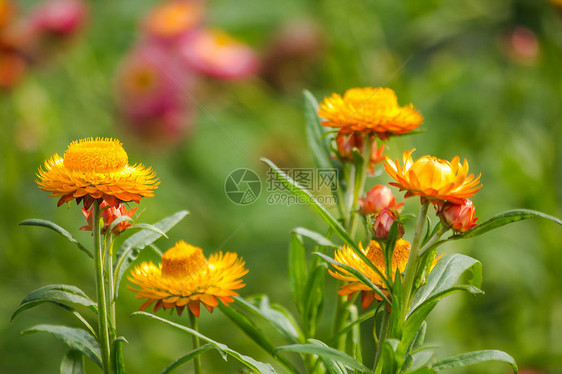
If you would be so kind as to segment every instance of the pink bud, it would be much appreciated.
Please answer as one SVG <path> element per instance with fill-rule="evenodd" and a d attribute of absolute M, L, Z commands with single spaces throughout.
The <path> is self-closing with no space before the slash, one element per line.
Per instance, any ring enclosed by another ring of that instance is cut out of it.
<path fill-rule="evenodd" d="M 472 201 L 468 199 L 464 199 L 461 204 L 456 204 L 449 201 L 445 202 L 438 213 L 441 218 L 455 231 L 464 232 L 477 225 L 476 224 L 477 218 L 474 217 L 475 211 Z"/>
<path fill-rule="evenodd" d="M 391 210 L 385 207 L 377 216 L 374 223 L 373 227 L 374 235 L 375 239 L 380 240 L 386 240 L 393 223 L 398 218 L 396 213 Z M 398 226 L 398 238 L 402 237 L 404 234 L 404 229 L 401 223 Z"/>
<path fill-rule="evenodd" d="M 365 199 L 359 199 L 360 207 L 360 213 L 364 215 L 375 214 L 380 212 L 384 209 L 389 209 L 400 210 L 404 203 L 397 204 L 395 197 L 392 193 L 391 189 L 387 186 L 383 185 L 376 185 L 370 190 L 366 194 Z"/>

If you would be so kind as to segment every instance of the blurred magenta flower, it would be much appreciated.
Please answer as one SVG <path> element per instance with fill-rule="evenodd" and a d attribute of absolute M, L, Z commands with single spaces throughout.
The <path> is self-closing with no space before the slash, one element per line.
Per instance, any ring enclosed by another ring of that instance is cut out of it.
<path fill-rule="evenodd" d="M 30 15 L 32 24 L 35 30 L 40 33 L 46 33 L 61 37 L 68 37 L 74 35 L 83 28 L 87 19 L 88 10 L 85 2 L 78 0 L 49 0 L 39 5 Z"/>
<path fill-rule="evenodd" d="M 293 20 L 280 27 L 273 35 L 267 45 L 262 62 L 261 75 L 263 79 L 275 88 L 285 89 L 298 88 L 305 85 L 325 55 L 326 49 L 325 33 L 315 21 L 303 19 L 299 20 Z"/>
<path fill-rule="evenodd" d="M 193 109 L 186 97 L 191 87 L 192 78 L 189 72 L 179 66 L 177 59 L 170 51 L 163 46 L 156 43 L 144 43 L 133 49 L 122 63 L 118 71 L 116 80 L 117 102 L 120 112 L 134 134 L 148 140 L 179 140 L 188 130 L 194 114 Z"/>
<path fill-rule="evenodd" d="M 155 7 L 148 15 L 144 21 L 143 28 L 147 35 L 161 41 L 177 41 L 177 39 L 188 34 L 201 25 L 204 15 L 204 5 L 202 1 L 198 0 L 172 0 L 163 2 Z"/>
<path fill-rule="evenodd" d="M 239 41 L 223 31 L 214 29 L 201 29 L 191 34 L 179 41 L 178 48 L 178 52 L 180 57 L 187 67 L 201 73 L 215 78 L 227 80 L 244 79 L 255 73 L 258 68 L 258 59 L 256 53 L 248 46 Z"/>

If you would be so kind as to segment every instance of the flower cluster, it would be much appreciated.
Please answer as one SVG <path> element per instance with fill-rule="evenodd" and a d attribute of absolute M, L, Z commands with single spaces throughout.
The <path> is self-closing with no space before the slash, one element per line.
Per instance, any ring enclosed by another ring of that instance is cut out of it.
<path fill-rule="evenodd" d="M 14 88 L 25 76 L 30 67 L 47 62 L 77 36 L 85 25 L 88 11 L 85 2 L 78 0 L 48 0 L 39 4 L 25 15 L 20 12 L 16 3 L 10 0 L 0 1 L 0 88 Z"/>
<path fill-rule="evenodd" d="M 167 0 L 155 6 L 148 14 L 141 25 L 141 38 L 124 59 L 116 74 L 116 89 L 119 111 L 132 133 L 151 143 L 171 143 L 179 141 L 191 131 L 195 114 L 195 109 L 192 98 L 187 97 L 196 87 L 197 80 L 202 76 L 230 80 L 247 78 L 255 72 L 258 66 L 257 56 L 250 47 L 221 30 L 207 28 L 204 24 L 205 6 L 201 0 Z"/>

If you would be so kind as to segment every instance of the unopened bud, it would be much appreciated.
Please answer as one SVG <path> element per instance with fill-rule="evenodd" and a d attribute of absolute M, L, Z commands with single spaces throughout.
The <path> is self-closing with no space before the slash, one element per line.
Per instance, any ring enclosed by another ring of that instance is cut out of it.
<path fill-rule="evenodd" d="M 366 194 L 365 199 L 359 199 L 360 209 L 360 213 L 364 215 L 375 214 L 379 213 L 385 208 L 397 210 L 401 209 L 403 203 L 397 204 L 395 197 L 389 187 L 384 185 L 376 185 L 370 190 Z"/>
<path fill-rule="evenodd" d="M 464 199 L 462 203 L 458 204 L 447 201 L 443 205 L 439 212 L 439 216 L 455 231 L 464 232 L 470 229 L 476 225 L 477 218 L 474 217 L 475 211 L 472 201 L 468 199 Z"/>
<path fill-rule="evenodd" d="M 393 224 L 398 218 L 396 213 L 389 209 L 385 208 L 378 214 L 375 220 L 373 227 L 374 235 L 375 239 L 380 240 L 386 240 Z M 399 223 L 398 226 L 398 239 L 404 235 L 404 230 L 403 225 Z"/>

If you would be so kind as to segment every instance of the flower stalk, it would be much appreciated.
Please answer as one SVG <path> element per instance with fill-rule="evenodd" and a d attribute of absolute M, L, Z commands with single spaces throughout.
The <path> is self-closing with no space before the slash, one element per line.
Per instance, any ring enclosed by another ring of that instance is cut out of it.
<path fill-rule="evenodd" d="M 420 211 L 416 225 L 411 249 L 405 271 L 403 287 L 403 300 L 402 304 L 403 312 L 403 316 L 405 317 L 409 309 L 411 295 L 415 277 L 417 268 L 418 270 L 419 256 L 419 252 L 428 209 L 429 205 L 429 201 L 424 199 Z"/>
<path fill-rule="evenodd" d="M 96 287 L 98 310 L 98 339 L 100 347 L 103 370 L 105 374 L 110 374 L 110 341 L 108 324 L 107 303 L 105 287 L 104 267 L 103 258 L 103 249 L 101 241 L 101 229 L 100 225 L 101 217 L 99 200 L 95 200 L 93 204 L 93 232 L 94 254 L 94 262 Z"/>
<path fill-rule="evenodd" d="M 194 366 L 195 374 L 202 374 L 202 366 L 201 362 L 200 355 L 197 355 L 194 359 Z M 189 311 L 190 324 L 192 329 L 198 332 L 197 316 L 193 313 Z M 192 335 L 193 350 L 199 349 L 200 345 L 199 337 L 195 335 Z"/>

